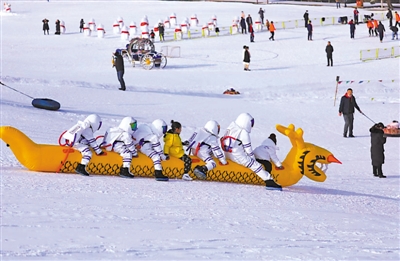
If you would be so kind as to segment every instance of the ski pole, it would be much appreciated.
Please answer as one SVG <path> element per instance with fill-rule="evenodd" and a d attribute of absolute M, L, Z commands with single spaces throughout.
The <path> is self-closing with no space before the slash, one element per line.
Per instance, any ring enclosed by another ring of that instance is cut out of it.
<path fill-rule="evenodd" d="M 13 88 L 9 86 L 8 86 L 0 81 L 0 84 L 15 91 L 28 97 L 32 99 L 34 99 L 34 98 L 28 95 Z"/>
<path fill-rule="evenodd" d="M 362 112 L 360 113 L 365 116 L 365 117 L 371 121 L 376 124 L 376 122 L 374 121 Z"/>

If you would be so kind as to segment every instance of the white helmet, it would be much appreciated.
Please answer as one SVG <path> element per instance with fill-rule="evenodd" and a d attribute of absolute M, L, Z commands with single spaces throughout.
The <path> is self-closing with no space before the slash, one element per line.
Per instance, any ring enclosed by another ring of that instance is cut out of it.
<path fill-rule="evenodd" d="M 220 131 L 220 126 L 217 121 L 213 120 L 209 121 L 205 124 L 204 129 L 208 132 L 216 136 L 218 136 L 218 135 Z"/>
<path fill-rule="evenodd" d="M 84 121 L 85 122 L 89 123 L 89 124 L 93 131 L 94 132 L 100 129 L 102 124 L 101 117 L 96 114 L 92 114 L 88 116 Z"/>
<path fill-rule="evenodd" d="M 156 134 L 159 138 L 167 132 L 167 125 L 165 121 L 161 119 L 157 119 L 152 122 L 151 126 L 150 126 L 154 134 Z"/>
<path fill-rule="evenodd" d="M 235 121 L 236 125 L 237 125 L 241 128 L 245 130 L 249 133 L 251 132 L 251 129 L 254 125 L 254 118 L 248 113 L 243 113 L 239 115 Z"/>
<path fill-rule="evenodd" d="M 133 134 L 137 129 L 137 123 L 136 119 L 132 118 L 134 117 L 127 117 L 123 118 L 119 126 L 119 128 L 129 133 L 129 134 Z"/>

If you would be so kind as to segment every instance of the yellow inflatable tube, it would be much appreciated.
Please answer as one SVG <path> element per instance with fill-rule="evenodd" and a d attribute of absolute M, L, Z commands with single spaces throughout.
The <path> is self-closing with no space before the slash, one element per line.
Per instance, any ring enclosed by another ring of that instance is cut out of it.
<path fill-rule="evenodd" d="M 0 129 L 0 137 L 10 148 L 21 164 L 30 170 L 42 172 L 52 172 L 73 173 L 77 165 L 81 160 L 81 153 L 73 148 L 57 145 L 37 144 L 19 130 L 10 126 L 2 126 Z M 315 165 L 318 162 L 324 164 L 328 164 L 333 162 L 340 163 L 329 151 L 309 143 L 305 143 L 302 138 L 303 133 L 301 129 L 295 130 L 292 124 L 287 128 L 277 124 L 277 130 L 290 139 L 293 146 L 283 162 L 284 170 L 277 170 L 273 165 L 272 175 L 276 181 L 283 186 L 289 186 L 297 183 L 304 175 L 313 180 L 321 182 L 326 179 L 326 175 L 320 168 Z M 206 180 L 263 185 L 265 184 L 258 176 L 249 169 L 228 160 L 228 165 L 219 165 L 213 170 L 208 172 Z M 119 154 L 105 151 L 105 155 L 97 156 L 94 152 L 92 158 L 87 168 L 88 172 L 92 174 L 111 175 L 118 175 L 122 160 Z M 139 153 L 139 157 L 133 159 L 131 165 L 131 171 L 135 176 L 152 177 L 154 172 L 153 163 L 151 159 L 144 155 Z M 162 162 L 163 170 L 164 174 L 170 178 L 181 178 L 183 174 L 183 161 L 176 158 L 171 158 L 170 160 Z M 192 168 L 204 163 L 196 157 L 192 156 Z M 194 179 L 196 177 L 191 174 Z"/>

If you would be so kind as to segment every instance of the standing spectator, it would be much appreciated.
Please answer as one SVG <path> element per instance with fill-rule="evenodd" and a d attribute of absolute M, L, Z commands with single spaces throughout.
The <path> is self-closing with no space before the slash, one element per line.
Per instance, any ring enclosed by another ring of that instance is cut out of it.
<path fill-rule="evenodd" d="M 269 30 L 271 34 L 270 38 L 268 39 L 274 41 L 274 33 L 276 29 L 275 28 L 273 21 L 272 20 L 269 26 Z"/>
<path fill-rule="evenodd" d="M 325 50 L 327 55 L 327 66 L 333 66 L 333 57 L 332 55 L 334 51 L 333 46 L 332 46 L 330 41 L 328 41 L 327 45 Z"/>
<path fill-rule="evenodd" d="M 378 21 L 379 20 L 371 19 L 373 23 L 374 27 L 375 36 L 378 36 Z"/>
<path fill-rule="evenodd" d="M 245 19 L 242 17 L 241 16 L 240 27 L 241 25 L 242 35 L 244 31 L 245 34 L 247 34 L 246 23 Z"/>
<path fill-rule="evenodd" d="M 42 20 L 43 24 L 43 27 L 44 35 L 46 34 L 46 30 L 48 35 L 49 35 L 49 23 L 48 25 L 49 20 L 47 20 L 46 18 Z"/>
<path fill-rule="evenodd" d="M 337 8 L 341 8 L 340 3 L 341 0 L 336 0 L 336 6 Z"/>
<path fill-rule="evenodd" d="M 151 41 L 154 42 L 155 38 L 155 34 L 153 30 L 151 30 L 150 35 L 149 33 Z"/>
<path fill-rule="evenodd" d="M 159 23 L 158 26 L 160 41 L 163 42 L 164 40 L 164 27 L 163 23 Z"/>
<path fill-rule="evenodd" d="M 342 96 L 339 108 L 339 115 L 340 117 L 343 113 L 343 117 L 345 122 L 344 128 L 343 137 L 347 138 L 347 134 L 349 131 L 349 137 L 354 137 L 353 132 L 353 128 L 355 107 L 361 114 L 362 112 L 356 102 L 356 98 L 353 95 L 353 90 L 350 88 L 348 88 L 346 94 Z"/>
<path fill-rule="evenodd" d="M 252 25 L 250 25 L 249 28 L 250 38 L 250 42 L 254 42 L 254 30 Z"/>
<path fill-rule="evenodd" d="M 387 177 L 383 175 L 382 170 L 382 166 L 384 163 L 385 156 L 384 153 L 384 144 L 386 143 L 386 139 L 383 135 L 384 131 L 383 132 L 384 127 L 383 123 L 379 122 L 381 123 L 375 124 L 370 128 L 371 144 L 371 149 L 370 147 L 371 155 L 371 160 L 373 168 L 373 175 L 376 177 L 382 178 L 386 178 Z"/>
<path fill-rule="evenodd" d="M 258 13 L 260 17 L 262 25 L 263 23 L 264 25 L 264 12 L 265 12 L 261 7 Z"/>
<path fill-rule="evenodd" d="M 80 33 L 84 32 L 83 31 L 84 25 L 84 21 L 83 17 L 80 21 L 80 27 L 79 25 L 80 30 Z"/>
<path fill-rule="evenodd" d="M 311 41 L 312 41 L 313 26 L 310 20 L 307 27 L 308 33 L 308 40 Z"/>
<path fill-rule="evenodd" d="M 250 61 L 251 56 L 249 50 L 248 51 L 249 47 L 248 46 L 244 46 L 244 59 L 243 57 L 244 69 L 246 71 L 250 71 L 249 67 Z"/>
<path fill-rule="evenodd" d="M 125 83 L 123 78 L 124 72 L 124 62 L 123 58 L 121 54 L 121 50 L 119 49 L 117 49 L 114 54 L 114 58 L 113 67 L 115 67 L 116 68 L 118 81 L 119 81 L 121 86 L 119 89 L 120 90 L 125 91 L 126 89 Z"/>
<path fill-rule="evenodd" d="M 55 35 L 56 33 L 56 35 L 60 35 L 60 21 L 57 19 L 55 23 L 56 29 Z"/>
<path fill-rule="evenodd" d="M 392 31 L 392 40 L 394 40 L 395 36 L 397 41 L 398 39 L 398 28 L 395 26 L 391 26 L 390 28 Z"/>
<path fill-rule="evenodd" d="M 354 12 L 353 10 L 355 24 L 358 25 L 359 23 L 358 19 L 359 15 L 359 12 L 356 6 L 354 10 Z"/>
<path fill-rule="evenodd" d="M 268 19 L 266 19 L 266 24 L 265 24 L 267 28 L 268 32 L 269 30 L 270 23 Z"/>
<path fill-rule="evenodd" d="M 379 21 L 378 30 L 380 40 L 381 44 L 384 36 L 385 28 L 381 21 Z"/>
<path fill-rule="evenodd" d="M 396 10 L 395 12 L 395 19 L 396 21 L 395 26 L 398 26 L 398 24 L 400 28 L 400 16 Z"/>
<path fill-rule="evenodd" d="M 390 8 L 388 8 L 388 12 L 387 12 L 386 16 L 389 20 L 389 25 L 390 27 L 394 24 L 392 24 L 393 16 L 392 12 Z"/>
<path fill-rule="evenodd" d="M 242 10 L 241 13 L 241 18 L 245 19 L 245 14 Z"/>
<path fill-rule="evenodd" d="M 356 27 L 353 21 L 353 19 L 351 19 L 349 23 L 350 27 L 350 33 L 351 39 L 354 39 Z"/>
<path fill-rule="evenodd" d="M 247 22 L 249 33 L 250 31 L 250 25 L 251 27 L 253 23 L 252 18 L 250 15 L 250 13 L 246 19 L 246 24 Z"/>
<path fill-rule="evenodd" d="M 307 9 L 306 11 L 303 16 L 303 17 L 305 21 L 305 27 L 308 28 L 309 14 Z"/>
<path fill-rule="evenodd" d="M 372 35 L 373 37 L 373 23 L 371 19 L 368 19 L 367 22 L 367 26 L 370 38 Z"/>

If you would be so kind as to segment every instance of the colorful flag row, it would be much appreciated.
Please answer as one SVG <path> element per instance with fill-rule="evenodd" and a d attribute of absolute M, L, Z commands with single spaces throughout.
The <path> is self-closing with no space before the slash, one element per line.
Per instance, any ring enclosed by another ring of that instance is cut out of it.
<path fill-rule="evenodd" d="M 338 81 L 338 84 L 343 84 L 341 83 L 347 84 L 351 84 L 356 83 L 360 84 L 365 83 L 375 82 L 376 81 L 381 82 L 385 81 L 386 83 L 387 81 L 394 82 L 398 80 L 366 80 L 356 81 L 352 80 L 350 81 Z"/>

